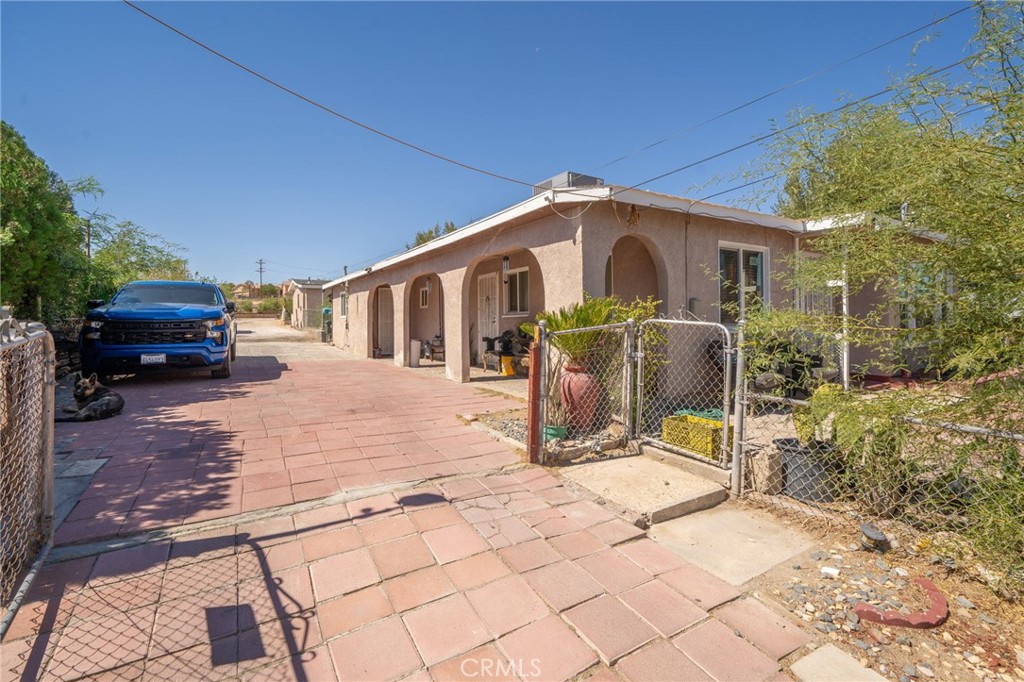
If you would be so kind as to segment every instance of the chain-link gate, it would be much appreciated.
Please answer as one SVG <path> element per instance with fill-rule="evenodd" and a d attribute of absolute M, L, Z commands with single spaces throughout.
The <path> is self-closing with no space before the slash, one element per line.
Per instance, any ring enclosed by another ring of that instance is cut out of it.
<path fill-rule="evenodd" d="M 732 338 L 728 329 L 717 323 L 675 320 L 647 320 L 640 325 L 638 347 L 636 436 L 643 442 L 726 469 L 731 465 L 733 426 L 730 419 L 732 386 L 735 372 Z"/>
<path fill-rule="evenodd" d="M 630 322 L 548 333 L 545 323 L 540 324 L 541 396 L 542 452 L 545 460 L 572 460 L 586 455 L 629 446 L 632 429 L 632 390 L 634 323 Z"/>
<path fill-rule="evenodd" d="M 5 631 L 15 608 L 19 585 L 34 562 L 40 550 L 52 537 L 53 504 L 53 418 L 54 396 L 54 348 L 52 336 L 40 325 L 34 324 L 23 326 L 10 319 L 5 319 L 0 330 L 0 606 L 0 638 Z"/>

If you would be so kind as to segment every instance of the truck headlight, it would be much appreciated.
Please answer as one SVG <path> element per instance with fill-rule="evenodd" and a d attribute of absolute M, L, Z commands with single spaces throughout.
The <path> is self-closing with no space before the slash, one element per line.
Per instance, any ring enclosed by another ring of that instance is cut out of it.
<path fill-rule="evenodd" d="M 85 339 L 96 340 L 100 339 L 100 331 L 103 325 L 103 321 L 97 320 L 86 320 L 83 326 L 83 335 Z"/>
<path fill-rule="evenodd" d="M 212 338 L 217 344 L 224 344 L 225 332 L 223 331 L 213 329 L 216 327 L 222 327 L 225 323 L 224 317 L 215 319 L 204 320 L 203 323 L 207 330 L 206 334 L 208 338 Z"/>

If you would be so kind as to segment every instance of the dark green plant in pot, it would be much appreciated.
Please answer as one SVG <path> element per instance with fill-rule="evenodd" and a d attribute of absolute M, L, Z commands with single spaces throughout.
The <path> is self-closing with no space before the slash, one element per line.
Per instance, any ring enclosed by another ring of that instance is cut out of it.
<path fill-rule="evenodd" d="M 614 298 L 587 298 L 583 301 L 553 312 L 547 311 L 538 314 L 537 322 L 545 322 L 548 332 L 570 332 L 549 337 L 550 342 L 565 357 L 559 380 L 559 394 L 569 430 L 574 435 L 586 434 L 593 430 L 598 410 L 604 391 L 596 372 L 604 354 L 617 349 L 614 344 L 609 344 L 608 330 L 593 328 L 607 325 L 611 321 L 617 302 Z"/>

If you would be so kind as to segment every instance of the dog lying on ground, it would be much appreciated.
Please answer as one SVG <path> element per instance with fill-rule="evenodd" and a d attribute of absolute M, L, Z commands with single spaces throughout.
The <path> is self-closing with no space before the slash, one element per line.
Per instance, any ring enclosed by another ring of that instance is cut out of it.
<path fill-rule="evenodd" d="M 89 421 L 109 418 L 120 414 L 125 404 L 123 397 L 118 393 L 100 384 L 96 373 L 86 378 L 78 375 L 73 393 L 77 408 L 63 407 L 68 416 L 56 416 L 55 422 L 76 422 Z"/>

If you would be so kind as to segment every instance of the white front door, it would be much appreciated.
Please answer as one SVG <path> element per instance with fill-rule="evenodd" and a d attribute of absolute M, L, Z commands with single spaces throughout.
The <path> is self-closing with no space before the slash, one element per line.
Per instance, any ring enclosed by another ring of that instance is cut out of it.
<path fill-rule="evenodd" d="M 479 299 L 478 310 L 478 347 L 481 358 L 485 347 L 483 337 L 493 338 L 498 336 L 498 296 L 497 273 L 478 276 L 478 295 Z"/>

